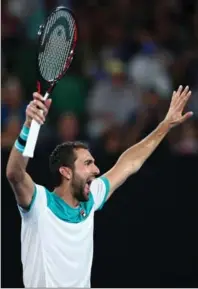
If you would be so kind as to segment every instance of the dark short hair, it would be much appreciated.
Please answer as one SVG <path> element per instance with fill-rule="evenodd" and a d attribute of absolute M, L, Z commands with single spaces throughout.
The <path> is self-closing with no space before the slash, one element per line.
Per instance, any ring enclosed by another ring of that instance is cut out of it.
<path fill-rule="evenodd" d="M 62 181 L 62 177 L 58 169 L 62 166 L 68 167 L 72 169 L 74 169 L 74 164 L 77 158 L 75 150 L 82 149 L 86 149 L 88 150 L 89 148 L 87 144 L 80 141 L 74 141 L 72 142 L 65 142 L 61 144 L 56 146 L 56 147 L 51 154 L 49 160 L 49 165 L 51 173 L 53 178 L 53 182 L 55 187 L 60 185 Z"/>

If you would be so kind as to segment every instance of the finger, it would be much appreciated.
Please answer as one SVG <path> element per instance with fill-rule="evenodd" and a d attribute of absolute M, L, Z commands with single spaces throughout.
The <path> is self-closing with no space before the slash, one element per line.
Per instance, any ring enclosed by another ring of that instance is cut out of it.
<path fill-rule="evenodd" d="M 48 113 L 49 109 L 51 105 L 52 100 L 51 99 L 47 99 L 45 102 L 46 110 L 44 112 L 45 118 Z"/>
<path fill-rule="evenodd" d="M 182 93 L 183 87 L 184 86 L 180 85 L 177 90 L 175 94 L 176 99 L 177 98 L 180 97 L 181 93 Z"/>
<path fill-rule="evenodd" d="M 178 109 L 183 109 L 188 101 L 192 93 L 191 91 L 188 91 L 188 93 L 181 97 L 181 99 L 179 103 L 178 104 Z"/>
<path fill-rule="evenodd" d="M 43 111 L 41 111 L 34 106 L 29 105 L 29 107 L 27 109 L 27 115 L 33 119 L 34 119 L 41 124 L 43 124 L 45 120 L 45 118 L 42 112 Z"/>
<path fill-rule="evenodd" d="M 47 113 L 48 110 L 45 104 L 39 100 L 35 99 L 33 101 L 33 105 L 42 110 L 43 110 L 44 113 Z"/>
<path fill-rule="evenodd" d="M 178 99 L 179 99 L 183 89 L 183 87 L 184 86 L 180 85 L 177 90 L 174 96 L 176 101 L 178 101 Z"/>
<path fill-rule="evenodd" d="M 40 121 L 44 123 L 45 119 L 45 116 L 42 110 L 35 108 L 37 109 L 33 108 L 34 113 L 36 118 L 42 120 Z"/>
<path fill-rule="evenodd" d="M 184 97 L 188 94 L 189 90 L 189 86 L 186 86 L 181 95 L 181 98 L 186 98 Z"/>
<path fill-rule="evenodd" d="M 183 88 L 183 86 L 181 84 L 178 88 L 177 93 L 176 91 L 178 97 L 179 96 L 180 96 L 182 92 Z"/>
<path fill-rule="evenodd" d="M 173 91 L 171 103 L 172 105 L 175 104 L 176 98 L 176 93 L 178 92 L 174 91 Z"/>
<path fill-rule="evenodd" d="M 172 104 L 175 105 L 178 103 L 181 93 L 183 89 L 183 87 L 184 86 L 180 85 L 177 90 L 178 91 L 174 91 L 172 97 Z"/>
<path fill-rule="evenodd" d="M 189 91 L 189 86 L 186 86 L 184 90 L 182 92 L 179 98 L 178 97 L 178 102 L 182 102 L 183 100 L 187 95 Z"/>
<path fill-rule="evenodd" d="M 175 97 L 177 92 L 175 91 L 173 91 L 172 98 L 173 100 Z"/>
<path fill-rule="evenodd" d="M 50 107 L 52 102 L 52 99 L 48 99 L 45 101 L 45 106 L 47 107 L 48 111 Z"/>
<path fill-rule="evenodd" d="M 188 93 L 189 93 L 189 86 L 186 86 L 180 95 L 178 95 L 176 100 L 174 104 L 176 105 L 174 106 L 178 109 L 182 109 L 180 108 L 185 106 L 183 105 L 185 105 L 187 101 L 190 96 Z"/>
<path fill-rule="evenodd" d="M 177 90 L 174 96 L 174 101 L 173 102 L 176 107 L 180 101 L 181 95 L 183 90 L 183 86 L 181 85 L 180 85 Z"/>
<path fill-rule="evenodd" d="M 43 102 L 44 101 L 44 97 L 40 94 L 38 92 L 34 92 L 36 93 L 33 93 L 33 98 L 39 100 Z"/>
<path fill-rule="evenodd" d="M 181 118 L 180 123 L 182 123 L 186 121 L 191 117 L 193 116 L 193 112 L 188 112 Z"/>

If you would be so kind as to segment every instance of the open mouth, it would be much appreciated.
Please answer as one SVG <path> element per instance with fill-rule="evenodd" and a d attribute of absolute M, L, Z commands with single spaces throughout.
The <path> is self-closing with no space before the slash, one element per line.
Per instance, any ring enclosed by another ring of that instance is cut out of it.
<path fill-rule="evenodd" d="M 90 187 L 92 180 L 89 180 L 85 183 Z"/>
<path fill-rule="evenodd" d="M 94 177 L 90 178 L 89 178 L 86 183 L 85 186 L 85 192 L 88 193 L 90 192 L 90 188 L 91 184 L 94 179 Z"/>
<path fill-rule="evenodd" d="M 93 175 L 91 178 L 90 176 L 87 180 L 86 184 L 88 184 L 90 186 L 92 182 L 95 178 Z"/>

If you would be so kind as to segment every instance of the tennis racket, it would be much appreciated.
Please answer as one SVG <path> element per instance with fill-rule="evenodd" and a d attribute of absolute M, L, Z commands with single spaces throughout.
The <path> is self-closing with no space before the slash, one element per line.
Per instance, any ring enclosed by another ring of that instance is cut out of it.
<path fill-rule="evenodd" d="M 52 12 L 47 19 L 45 24 L 40 27 L 38 33 L 39 39 L 37 55 L 37 66 L 38 76 L 37 87 L 39 94 L 41 91 L 41 83 L 47 87 L 46 92 L 44 95 L 44 101 L 49 97 L 52 91 L 60 79 L 64 76 L 70 65 L 72 61 L 77 40 L 77 24 L 72 11 L 65 7 L 61 6 L 52 11 Z M 34 120 L 32 120 L 28 137 L 24 151 L 23 156 L 32 158 L 34 156 L 34 152 L 38 137 L 41 125 Z"/>

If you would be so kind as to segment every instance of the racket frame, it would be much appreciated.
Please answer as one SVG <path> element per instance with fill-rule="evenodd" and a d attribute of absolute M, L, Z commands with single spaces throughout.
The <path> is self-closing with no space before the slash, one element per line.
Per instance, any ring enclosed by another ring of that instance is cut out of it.
<path fill-rule="evenodd" d="M 78 26 L 73 11 L 72 11 L 66 7 L 62 6 L 59 6 L 52 11 L 47 18 L 44 24 L 39 27 L 38 34 L 38 38 L 37 61 L 37 67 L 36 67 L 38 79 L 37 77 L 37 89 L 38 93 L 41 93 L 41 82 L 42 80 L 47 83 L 49 84 L 49 86 L 44 96 L 43 101 L 44 102 L 50 95 L 58 82 L 65 74 L 69 68 L 73 59 L 74 53 L 76 48 L 78 35 Z M 39 49 L 41 45 L 41 39 L 46 26 L 49 20 L 56 12 L 60 11 L 61 10 L 65 10 L 69 12 L 72 16 L 73 17 L 75 26 L 73 40 L 72 46 L 71 46 L 69 55 L 65 64 L 63 71 L 52 81 L 48 81 L 42 77 L 39 67 L 38 62 L 39 53 Z M 33 119 L 31 123 L 29 134 L 23 154 L 24 157 L 28 157 L 33 158 L 36 145 L 41 125 Z M 40 113 L 43 113 L 42 109 Z"/>
<path fill-rule="evenodd" d="M 41 41 L 43 33 L 47 24 L 49 20 L 53 15 L 54 14 L 61 10 L 64 10 L 69 12 L 72 16 L 75 22 L 75 27 L 73 41 L 68 58 L 65 64 L 63 71 L 59 74 L 57 78 L 52 81 L 48 81 L 41 76 L 43 75 L 41 75 L 38 63 L 39 55 L 39 49 L 37 49 L 37 56 L 36 54 L 37 63 L 36 68 L 38 77 L 37 84 L 37 89 L 38 93 L 41 93 L 41 86 L 42 88 L 41 82 L 43 81 L 47 83 L 48 83 L 49 86 L 47 90 L 48 96 L 51 94 L 54 88 L 58 82 L 65 74 L 69 68 L 73 59 L 75 50 L 77 45 L 78 33 L 78 27 L 76 19 L 74 14 L 72 10 L 64 6 L 59 6 L 52 10 L 51 12 L 46 19 L 45 23 L 41 25 L 40 26 L 37 34 L 38 36 L 38 47 L 42 46 L 41 45 Z M 45 101 L 47 99 L 46 97 Z"/>

